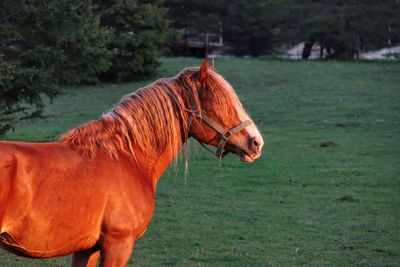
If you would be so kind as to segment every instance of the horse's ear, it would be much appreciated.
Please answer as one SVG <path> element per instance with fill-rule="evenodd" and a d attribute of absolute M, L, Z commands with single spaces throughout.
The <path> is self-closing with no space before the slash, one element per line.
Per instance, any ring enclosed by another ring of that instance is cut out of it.
<path fill-rule="evenodd" d="M 214 58 L 212 58 L 210 63 L 209 66 L 208 66 L 211 71 L 215 71 Z"/>
<path fill-rule="evenodd" d="M 201 65 L 199 72 L 199 79 L 200 83 L 202 83 L 206 80 L 208 72 L 207 59 L 204 59 Z"/>

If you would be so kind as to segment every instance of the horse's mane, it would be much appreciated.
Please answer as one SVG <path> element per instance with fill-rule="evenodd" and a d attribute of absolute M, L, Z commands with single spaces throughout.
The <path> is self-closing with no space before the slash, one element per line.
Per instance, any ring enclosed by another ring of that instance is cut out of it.
<path fill-rule="evenodd" d="M 91 121 L 77 127 L 62 135 L 60 140 L 86 157 L 94 157 L 100 149 L 111 157 L 117 159 L 120 153 L 135 156 L 134 150 L 138 149 L 146 156 L 156 157 L 168 149 L 176 155 L 180 150 L 183 142 L 189 136 L 189 123 L 191 115 L 204 109 L 211 110 L 211 103 L 217 105 L 218 114 L 224 114 L 224 118 L 231 118 L 227 122 L 237 115 L 232 105 L 241 105 L 232 87 L 216 72 L 210 71 L 201 87 L 198 81 L 198 74 L 199 68 L 187 68 L 173 78 L 163 78 L 134 92 L 123 97 L 120 102 L 107 113 L 103 114 L 99 120 Z"/>

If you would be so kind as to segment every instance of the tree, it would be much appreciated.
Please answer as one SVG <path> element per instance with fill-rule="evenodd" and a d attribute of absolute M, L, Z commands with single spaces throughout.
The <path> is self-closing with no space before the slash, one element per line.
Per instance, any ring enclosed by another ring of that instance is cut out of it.
<path fill-rule="evenodd" d="M 195 0 L 166 0 L 165 3 L 169 10 L 169 15 L 173 18 L 172 23 L 175 28 L 180 29 L 185 29 L 189 28 L 193 30 L 198 33 L 209 31 L 219 31 L 221 21 L 225 13 L 226 16 L 227 0 L 205 0 L 201 1 Z"/>
<path fill-rule="evenodd" d="M 40 115 L 43 109 L 43 103 L 40 94 L 43 93 L 51 98 L 57 95 L 58 91 L 52 82 L 52 78 L 47 73 L 35 68 L 22 68 L 7 62 L 0 62 L 0 136 L 2 136 L 9 130 L 13 128 L 18 121 L 29 118 L 35 117 Z"/>
<path fill-rule="evenodd" d="M 109 36 L 109 31 L 99 26 L 98 18 L 94 15 L 92 2 L 88 0 L 79 0 L 64 1 L 60 0 L 46 1 L 24 0 L 6 0 L 0 2 L 0 136 L 13 127 L 16 122 L 22 119 L 40 115 L 43 109 L 42 94 L 52 98 L 58 94 L 58 84 L 68 84 L 96 82 L 98 73 L 107 69 L 109 65 L 109 53 L 106 47 Z"/>
<path fill-rule="evenodd" d="M 108 45 L 108 49 L 112 52 L 111 67 L 102 75 L 102 79 L 114 81 L 125 81 L 141 79 L 154 75 L 160 65 L 158 59 L 167 45 L 174 37 L 176 32 L 169 27 L 169 22 L 166 17 L 167 10 L 161 6 L 159 1 L 131 0 L 102 0 L 97 2 L 99 6 L 98 11 L 101 16 L 101 24 L 111 29 L 113 33 L 111 41 Z"/>
<path fill-rule="evenodd" d="M 222 28 L 223 37 L 225 41 L 228 52 L 238 55 L 251 55 L 256 56 L 268 53 L 272 50 L 272 23 L 271 19 L 274 15 L 272 10 L 275 6 L 275 2 L 271 0 L 227 1 L 229 0 L 208 0 L 204 1 L 190 0 L 166 0 L 166 4 L 173 19 L 173 25 L 184 32 L 184 38 L 198 35 L 205 32 L 218 33 Z"/>
<path fill-rule="evenodd" d="M 257 56 L 272 53 L 274 41 L 273 39 L 274 15 L 276 4 L 274 1 L 268 0 L 251 0 L 249 1 L 233 1 L 227 5 L 227 13 L 224 17 L 224 40 L 228 41 L 231 47 L 231 52 L 238 55 L 246 55 Z"/>

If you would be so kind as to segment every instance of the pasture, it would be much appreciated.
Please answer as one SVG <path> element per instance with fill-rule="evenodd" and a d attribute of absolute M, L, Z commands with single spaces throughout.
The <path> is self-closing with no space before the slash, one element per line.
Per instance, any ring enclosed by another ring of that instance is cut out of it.
<path fill-rule="evenodd" d="M 235 88 L 242 102 L 261 130 L 266 144 L 262 158 L 250 165 L 241 162 L 233 155 L 227 156 L 222 163 L 194 142 L 190 142 L 189 175 L 184 177 L 184 154 L 176 167 L 171 166 L 160 180 L 157 190 L 156 210 L 151 225 L 142 239 L 137 242 L 130 262 L 131 266 L 399 266 L 400 259 L 400 64 L 379 62 L 291 62 L 274 60 L 225 58 L 216 60 L 216 68 Z M 22 123 L 5 137 L 9 140 L 42 141 L 55 140 L 63 132 L 79 124 L 99 117 L 124 95 L 148 83 L 148 82 L 114 85 L 109 84 L 64 89 L 64 94 L 46 107 L 46 118 Z M 0 266 L 67 266 L 70 262 L 70 257 L 44 261 L 19 258 L 0 250 Z M 200 65 L 200 60 L 187 58 L 163 58 L 164 69 L 160 76 L 173 76 L 185 66 Z"/>

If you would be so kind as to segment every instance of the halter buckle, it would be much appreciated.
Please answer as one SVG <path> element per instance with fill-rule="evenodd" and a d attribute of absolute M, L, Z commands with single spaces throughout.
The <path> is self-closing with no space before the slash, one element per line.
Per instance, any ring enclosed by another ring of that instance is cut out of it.
<path fill-rule="evenodd" d="M 225 132 L 222 136 L 222 138 L 226 140 L 226 141 L 234 135 L 235 134 L 230 131 L 232 130 L 229 130 Z"/>

